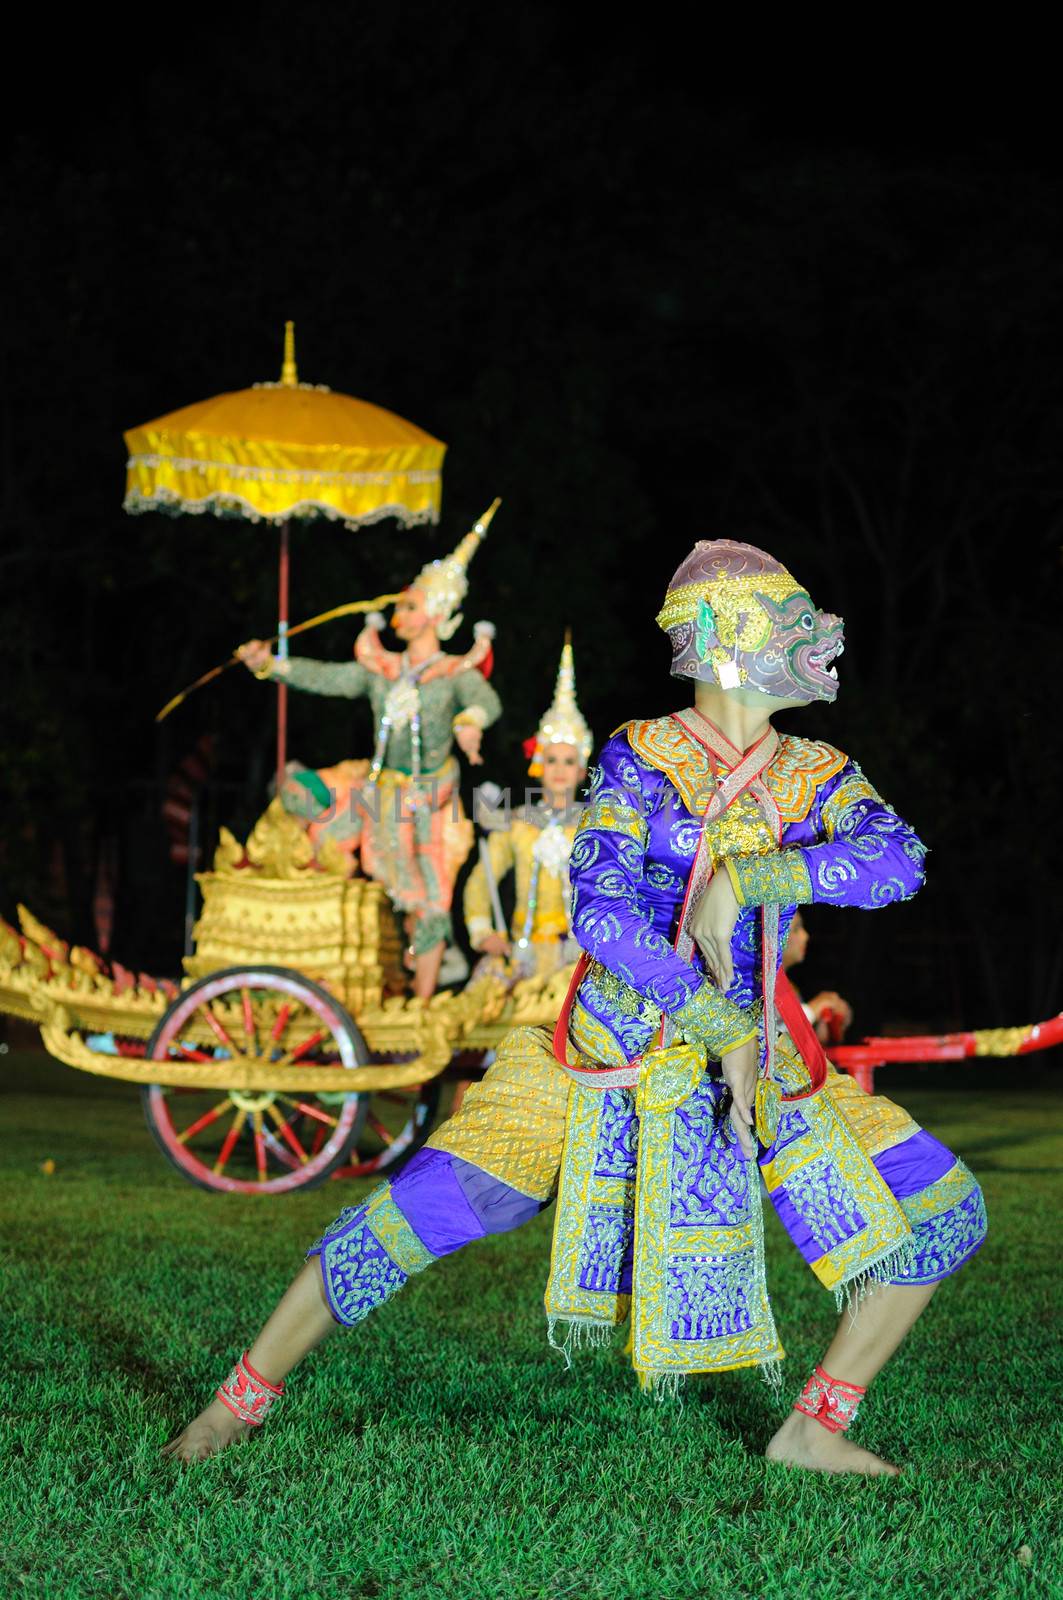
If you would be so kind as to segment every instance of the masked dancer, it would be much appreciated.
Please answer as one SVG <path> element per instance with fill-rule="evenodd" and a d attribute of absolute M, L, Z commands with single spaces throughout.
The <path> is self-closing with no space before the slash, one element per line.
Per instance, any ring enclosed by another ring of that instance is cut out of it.
<path fill-rule="evenodd" d="M 848 756 L 826 743 L 777 733 L 769 720 L 777 710 L 836 698 L 843 629 L 774 558 L 744 543 L 700 542 L 676 572 L 658 619 L 671 641 L 674 675 L 693 685 L 693 704 L 675 714 L 627 724 L 604 744 L 570 861 L 574 932 L 584 951 L 555 1034 L 523 1027 L 508 1035 L 486 1077 L 393 1183 L 343 1213 L 312 1247 L 307 1264 L 205 1411 L 167 1448 L 182 1460 L 206 1456 L 262 1421 L 293 1366 L 333 1327 L 355 1325 L 433 1261 L 480 1236 L 515 1228 L 557 1197 L 546 1302 L 549 1338 L 566 1354 L 606 1339 L 630 1316 L 632 1361 L 643 1388 L 667 1394 L 687 1375 L 750 1366 L 777 1380 L 783 1354 L 767 1289 L 762 1232 L 761 1182 L 799 1253 L 843 1312 L 834 1335 L 766 1449 L 769 1459 L 812 1470 L 881 1474 L 897 1468 L 847 1437 L 868 1387 L 944 1281 L 974 1255 L 987 1231 L 982 1192 L 966 1166 L 891 1101 L 865 1095 L 849 1077 L 833 1071 L 779 964 L 792 909 L 806 903 L 872 909 L 899 906 L 922 886 L 924 846 Z"/>

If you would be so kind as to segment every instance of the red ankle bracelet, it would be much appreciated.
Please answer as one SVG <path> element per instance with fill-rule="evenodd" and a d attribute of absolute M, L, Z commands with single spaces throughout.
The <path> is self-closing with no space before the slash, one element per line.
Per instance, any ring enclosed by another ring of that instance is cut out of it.
<path fill-rule="evenodd" d="M 818 1365 L 795 1402 L 794 1409 L 815 1420 L 832 1433 L 845 1432 L 854 1421 L 867 1388 L 833 1378 Z"/>
<path fill-rule="evenodd" d="M 246 1351 L 233 1369 L 229 1376 L 216 1392 L 217 1397 L 235 1415 L 250 1426 L 259 1426 L 264 1420 L 270 1408 L 283 1394 L 285 1384 L 273 1385 L 266 1380 L 250 1365 Z"/>

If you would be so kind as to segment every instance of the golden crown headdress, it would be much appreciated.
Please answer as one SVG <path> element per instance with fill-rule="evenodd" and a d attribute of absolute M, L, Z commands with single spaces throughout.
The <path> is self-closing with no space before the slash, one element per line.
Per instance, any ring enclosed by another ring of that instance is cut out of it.
<path fill-rule="evenodd" d="M 458 610 L 468 592 L 467 567 L 483 540 L 501 500 L 496 498 L 451 555 L 428 563 L 408 587 L 421 591 L 425 598 L 425 612 L 434 623 L 436 634 L 441 641 L 449 639 L 460 625 L 463 616 Z"/>
<path fill-rule="evenodd" d="M 576 696 L 574 662 L 570 631 L 566 631 L 552 703 L 540 721 L 535 738 L 531 741 L 529 775 L 535 777 L 542 776 L 542 756 L 548 745 L 564 743 L 575 746 L 579 754 L 581 765 L 586 766 L 593 747 L 592 733 L 580 710 Z"/>

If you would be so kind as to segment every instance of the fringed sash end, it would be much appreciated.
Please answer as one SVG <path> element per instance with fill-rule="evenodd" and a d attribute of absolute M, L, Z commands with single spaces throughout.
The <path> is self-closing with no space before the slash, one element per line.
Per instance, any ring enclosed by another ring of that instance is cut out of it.
<path fill-rule="evenodd" d="M 659 1403 L 674 1400 L 682 1407 L 682 1390 L 686 1375 L 681 1372 L 635 1368 L 636 1374 L 641 1391 Z"/>
<path fill-rule="evenodd" d="M 762 1363 L 760 1367 L 760 1372 L 762 1379 L 768 1386 L 776 1398 L 781 1398 L 783 1382 L 782 1365 L 781 1357 L 777 1356 Z"/>
<path fill-rule="evenodd" d="M 854 1320 L 864 1299 L 878 1284 L 888 1284 L 910 1273 L 916 1264 L 917 1250 L 914 1235 L 910 1235 L 898 1244 L 892 1246 L 871 1264 L 863 1264 L 851 1277 L 835 1286 L 834 1291 L 836 1305 L 839 1315 L 847 1307 Z"/>
<path fill-rule="evenodd" d="M 548 1345 L 562 1355 L 567 1369 L 572 1367 L 572 1351 L 604 1348 L 610 1344 L 613 1331 L 613 1324 L 582 1318 L 561 1318 L 550 1315 L 547 1326 Z M 556 1336 L 560 1329 L 560 1339 Z"/>

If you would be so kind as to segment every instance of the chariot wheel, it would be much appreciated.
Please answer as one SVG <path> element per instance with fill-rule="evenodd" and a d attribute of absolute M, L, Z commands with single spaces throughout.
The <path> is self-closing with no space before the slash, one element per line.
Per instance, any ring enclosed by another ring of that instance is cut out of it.
<path fill-rule="evenodd" d="M 226 969 L 196 981 L 173 1002 L 151 1035 L 146 1054 L 150 1060 L 203 1064 L 210 1080 L 201 1088 L 142 1087 L 142 1098 L 148 1127 L 161 1150 L 186 1178 L 206 1190 L 275 1195 L 320 1184 L 341 1166 L 360 1133 L 369 1109 L 369 1097 L 360 1093 L 239 1090 L 226 1088 L 226 1063 L 319 1067 L 333 1063 L 351 1070 L 370 1061 L 368 1046 L 350 1016 L 328 991 L 289 968 L 258 966 Z"/>
<path fill-rule="evenodd" d="M 346 1161 L 336 1176 L 352 1178 L 387 1174 L 392 1177 L 423 1145 L 436 1121 L 442 1088 L 441 1079 L 435 1078 L 423 1084 L 404 1088 L 373 1090 L 364 1096 L 366 1103 L 364 1119 L 349 1141 Z"/>

